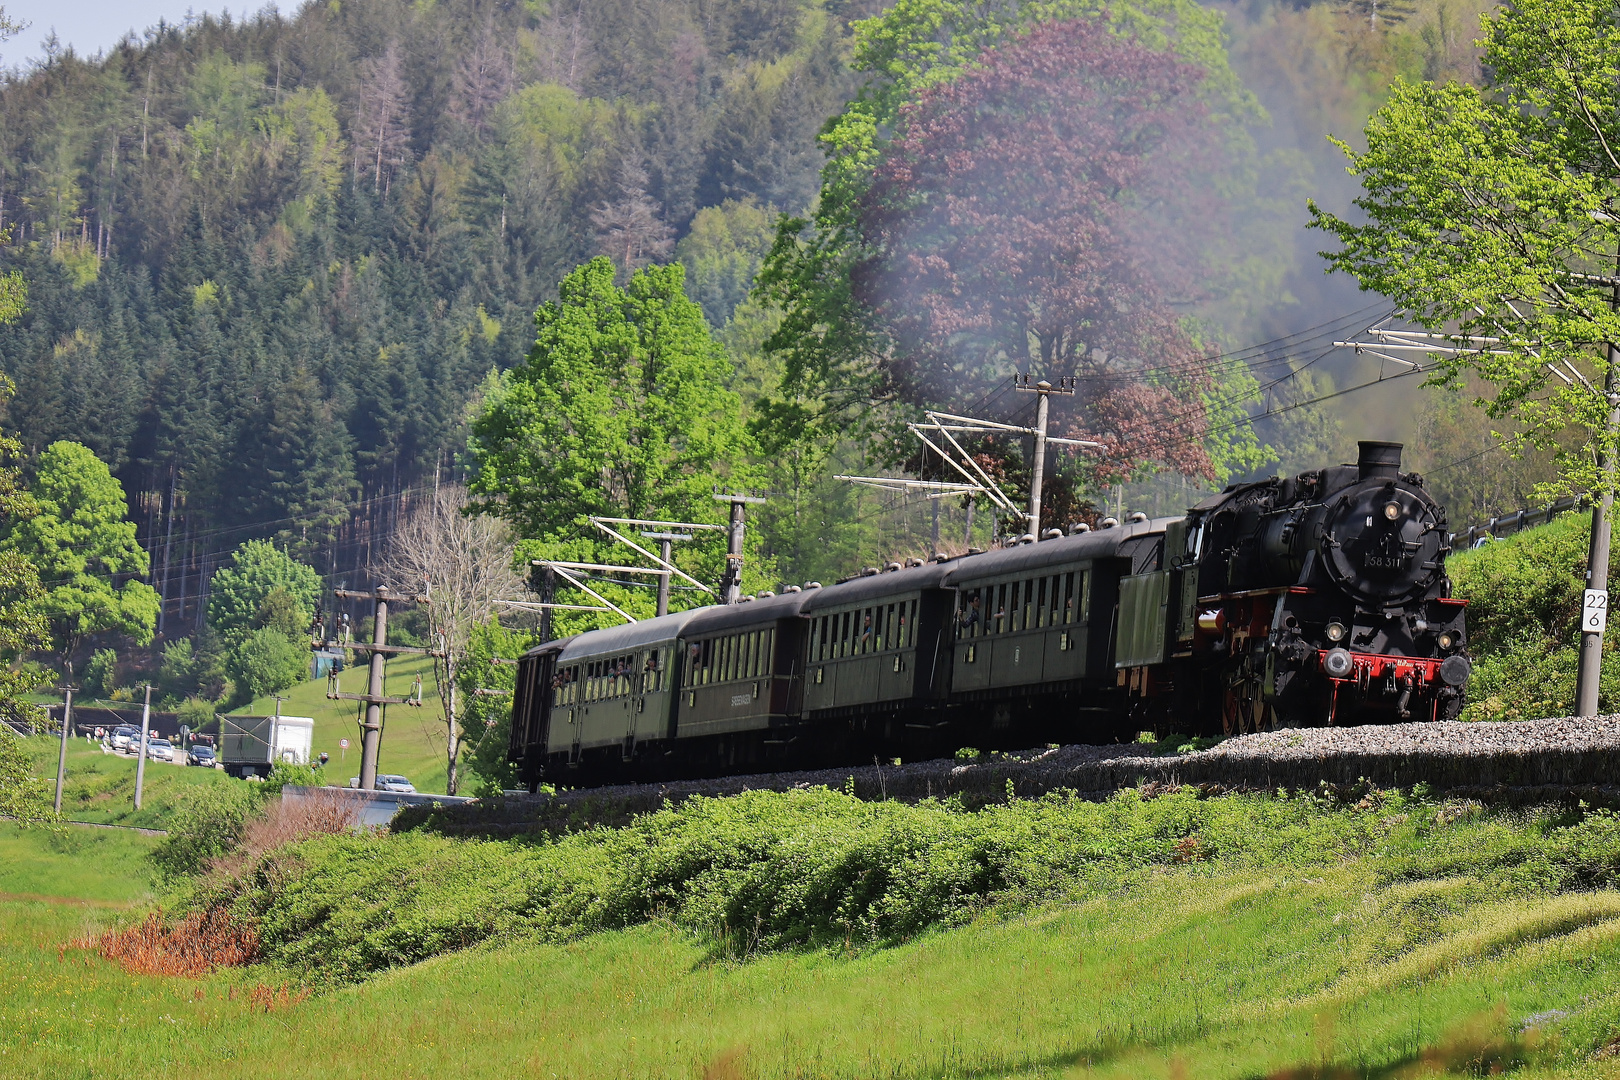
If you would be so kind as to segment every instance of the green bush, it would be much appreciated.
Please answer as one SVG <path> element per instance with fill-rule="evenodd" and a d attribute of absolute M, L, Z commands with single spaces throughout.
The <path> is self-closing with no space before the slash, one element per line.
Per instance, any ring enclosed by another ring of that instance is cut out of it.
<path fill-rule="evenodd" d="M 179 707 L 177 711 L 179 722 L 194 732 L 204 730 L 215 723 L 216 704 L 200 697 L 189 697 Z"/>
<path fill-rule="evenodd" d="M 290 617 L 300 632 L 307 626 L 319 599 L 321 588 L 320 578 L 314 569 L 295 560 L 268 541 L 250 540 L 241 545 L 233 555 L 232 564 L 217 571 L 209 582 L 208 625 L 232 648 L 247 638 L 255 628 L 264 628 L 266 617 L 279 614 L 290 603 L 294 613 Z M 279 591 L 284 597 L 266 607 L 269 597 Z"/>
<path fill-rule="evenodd" d="M 233 707 L 242 705 L 258 697 L 277 692 L 297 684 L 306 678 L 309 661 L 309 652 L 305 643 L 296 642 L 283 633 L 271 627 L 264 627 L 254 631 L 232 650 L 226 667 L 234 686 Z"/>
<path fill-rule="evenodd" d="M 223 677 L 216 638 L 205 632 L 195 640 L 182 638 L 168 643 L 164 648 L 157 681 L 160 690 L 165 697 L 180 700 L 195 696 L 218 697 L 220 683 Z"/>
<path fill-rule="evenodd" d="M 1544 525 L 1451 557 L 1448 562 L 1454 594 L 1467 600 L 1466 623 L 1475 667 L 1469 686 L 1464 720 L 1516 720 L 1568 714 L 1574 706 L 1579 616 L 1590 533 L 1590 515 L 1572 512 Z M 1599 706 L 1609 711 L 1620 706 L 1620 655 L 1610 646 L 1605 648 Z M 1614 563 L 1610 562 L 1611 591 L 1616 587 Z"/>
<path fill-rule="evenodd" d="M 968 812 L 951 802 L 868 803 L 825 789 L 690 800 L 617 829 L 597 828 L 544 842 L 455 840 L 423 832 L 322 836 L 268 854 L 235 881 L 203 881 L 180 907 L 225 907 L 256 922 L 268 957 L 315 979 L 350 980 L 497 936 L 523 933 L 556 940 L 663 918 L 734 951 L 890 942 L 972 917 L 992 905 L 1013 906 L 1127 888 L 1158 866 L 1224 864 L 1305 873 L 1368 855 L 1390 880 L 1473 878 L 1494 894 L 1614 885 L 1620 865 L 1620 821 L 1597 813 L 1578 821 L 1516 817 L 1371 793 L 1349 806 L 1322 795 L 1199 797 L 1187 791 L 1151 799 L 1129 790 L 1099 804 L 1060 794 Z"/>
<path fill-rule="evenodd" d="M 101 649 L 95 651 L 85 666 L 81 679 L 81 684 L 85 698 L 108 698 L 116 687 L 116 671 L 119 657 L 113 649 Z"/>
<path fill-rule="evenodd" d="M 236 851 L 249 820 L 260 811 L 269 797 L 279 792 L 279 786 L 234 782 L 197 785 L 180 799 L 167 826 L 167 834 L 153 850 L 152 858 L 164 878 L 172 882 L 200 872 L 210 861 Z"/>

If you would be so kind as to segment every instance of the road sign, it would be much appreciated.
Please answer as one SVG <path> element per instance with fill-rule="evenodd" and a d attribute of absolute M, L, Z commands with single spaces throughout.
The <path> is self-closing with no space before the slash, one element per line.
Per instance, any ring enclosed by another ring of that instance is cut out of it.
<path fill-rule="evenodd" d="M 1589 589 L 1584 591 L 1582 622 L 1581 628 L 1583 633 L 1601 634 L 1605 631 L 1608 596 L 1607 590 L 1595 590 Z"/>
<path fill-rule="evenodd" d="M 340 748 L 346 750 L 349 746 L 349 740 L 345 738 L 340 740 Z"/>

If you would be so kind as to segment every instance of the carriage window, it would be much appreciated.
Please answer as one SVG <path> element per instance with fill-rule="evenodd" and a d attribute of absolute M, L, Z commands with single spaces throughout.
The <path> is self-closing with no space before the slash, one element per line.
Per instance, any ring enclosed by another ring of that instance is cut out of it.
<path fill-rule="evenodd" d="M 1035 602 L 1035 582 L 1033 578 L 1025 581 L 1022 601 L 1022 616 L 1021 621 L 1023 629 L 1029 629 L 1034 626 Z"/>
<path fill-rule="evenodd" d="M 841 616 L 841 628 L 839 648 L 840 657 L 852 655 L 852 648 L 858 613 L 854 611 L 844 611 Z"/>
<path fill-rule="evenodd" d="M 1038 628 L 1046 625 L 1047 596 L 1050 578 L 1039 578 L 1036 611 L 1036 624 Z"/>
<path fill-rule="evenodd" d="M 747 636 L 747 654 L 746 677 L 753 678 L 758 676 L 759 658 L 759 637 L 758 632 L 750 632 Z"/>
<path fill-rule="evenodd" d="M 894 645 L 895 605 L 891 603 L 885 606 L 883 625 L 879 645 L 880 649 L 892 649 Z"/>
<path fill-rule="evenodd" d="M 862 612 L 860 650 L 863 655 L 872 651 L 874 630 L 874 608 L 865 608 Z"/>
<path fill-rule="evenodd" d="M 1011 596 L 1008 608 L 1008 627 L 1010 632 L 1016 632 L 1023 629 L 1023 582 L 1013 582 L 1011 586 Z"/>
<path fill-rule="evenodd" d="M 723 658 L 720 681 L 730 681 L 735 679 L 737 674 L 738 648 L 739 643 L 736 635 L 730 635 L 722 639 L 723 645 Z"/>
<path fill-rule="evenodd" d="M 762 674 L 769 675 L 774 673 L 774 628 L 764 630 L 762 648 Z"/>
<path fill-rule="evenodd" d="M 814 631 L 812 640 L 815 646 L 815 658 L 819 661 L 825 660 L 827 656 L 827 642 L 828 620 L 827 616 L 822 616 L 818 621 L 818 628 Z"/>
<path fill-rule="evenodd" d="M 1077 614 L 1076 621 L 1083 621 L 1089 617 L 1091 575 L 1089 571 L 1083 571 L 1077 576 L 1074 606 Z"/>
<path fill-rule="evenodd" d="M 999 634 L 1004 631 L 1006 623 L 1007 585 L 1003 583 L 991 589 L 994 594 L 993 613 L 992 613 L 994 633 Z"/>
<path fill-rule="evenodd" d="M 974 638 L 982 634 L 987 614 L 984 607 L 981 589 L 974 589 L 968 594 L 960 622 L 962 637 Z"/>

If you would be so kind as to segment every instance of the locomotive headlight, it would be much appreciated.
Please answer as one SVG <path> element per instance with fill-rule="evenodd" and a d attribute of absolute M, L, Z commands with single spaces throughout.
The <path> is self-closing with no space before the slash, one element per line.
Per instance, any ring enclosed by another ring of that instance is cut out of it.
<path fill-rule="evenodd" d="M 1347 636 L 1347 629 L 1344 624 L 1337 621 L 1328 623 L 1325 629 L 1325 633 L 1328 640 L 1335 643 L 1342 641 Z"/>
<path fill-rule="evenodd" d="M 1451 649 L 1456 643 L 1455 635 L 1448 631 L 1440 634 L 1437 639 L 1437 643 L 1440 649 L 1445 650 Z"/>
<path fill-rule="evenodd" d="M 1384 516 L 1390 521 L 1396 521 L 1400 516 L 1402 511 L 1400 505 L 1395 502 L 1389 502 L 1384 508 Z"/>

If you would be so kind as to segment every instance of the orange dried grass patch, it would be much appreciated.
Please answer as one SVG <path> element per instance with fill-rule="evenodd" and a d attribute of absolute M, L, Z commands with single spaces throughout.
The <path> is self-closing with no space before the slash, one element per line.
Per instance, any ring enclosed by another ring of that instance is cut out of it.
<path fill-rule="evenodd" d="M 153 912 L 135 926 L 73 941 L 75 947 L 95 950 L 102 956 L 135 973 L 194 977 L 206 974 L 220 967 L 240 966 L 252 962 L 259 953 L 259 938 L 253 927 L 234 919 L 227 911 L 213 909 L 188 916 L 172 927 L 165 927 L 159 913 Z"/>
<path fill-rule="evenodd" d="M 261 815 L 248 823 L 236 852 L 213 863 L 212 870 L 234 876 L 272 850 L 312 835 L 339 834 L 352 828 L 358 820 L 358 806 L 355 801 L 334 793 L 317 791 L 298 798 L 283 797 L 272 801 Z"/>

